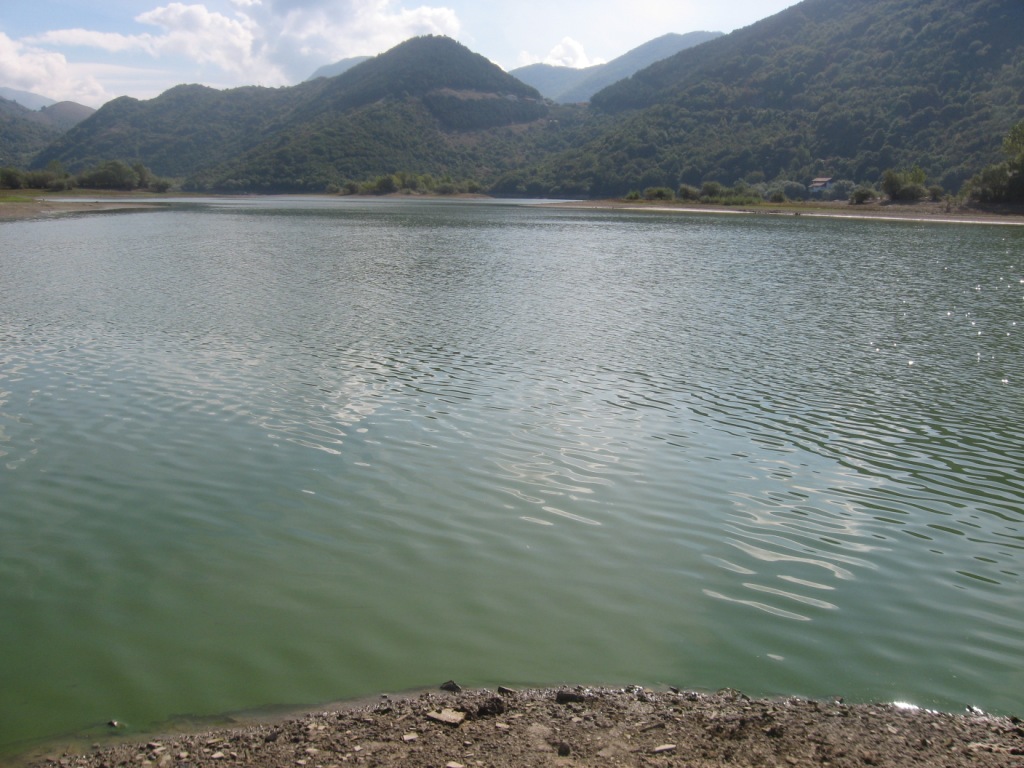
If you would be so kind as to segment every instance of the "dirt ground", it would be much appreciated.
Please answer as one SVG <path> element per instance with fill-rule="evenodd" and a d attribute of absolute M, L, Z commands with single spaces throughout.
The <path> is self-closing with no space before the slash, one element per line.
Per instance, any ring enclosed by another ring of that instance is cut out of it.
<path fill-rule="evenodd" d="M 208 768 L 322 768 L 352 766 L 395 768 L 505 768 L 539 766 L 679 766 L 702 768 L 725 766 L 843 767 L 886 766 L 972 767 L 1024 767 L 1024 726 L 1019 718 L 989 717 L 979 712 L 952 715 L 886 705 L 846 705 L 839 700 L 823 702 L 798 699 L 754 700 L 734 691 L 707 693 L 578 687 L 555 690 L 439 691 L 401 697 L 383 697 L 372 703 L 193 734 L 177 734 L 94 747 L 83 755 L 66 752 L 35 756 L 26 764 L 39 768 Z"/>

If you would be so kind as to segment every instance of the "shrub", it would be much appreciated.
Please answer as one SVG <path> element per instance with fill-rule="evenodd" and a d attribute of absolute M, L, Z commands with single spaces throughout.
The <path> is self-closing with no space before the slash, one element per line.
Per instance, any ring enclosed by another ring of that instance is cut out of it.
<path fill-rule="evenodd" d="M 681 184 L 677 192 L 677 198 L 681 200 L 690 201 L 695 201 L 700 199 L 701 193 L 697 188 L 686 184 Z"/>
<path fill-rule="evenodd" d="M 892 170 L 886 170 L 883 175 L 882 188 L 892 201 L 914 201 L 919 200 L 927 196 L 928 192 L 924 185 L 926 177 L 925 173 L 920 167 L 916 166 L 910 169 Z"/>
<path fill-rule="evenodd" d="M 850 204 L 863 204 L 870 200 L 874 199 L 876 195 L 875 191 L 869 187 L 861 185 L 856 187 L 851 193 L 849 198 Z"/>
<path fill-rule="evenodd" d="M 665 187 L 647 187 L 644 191 L 644 198 L 647 200 L 675 200 L 675 193 L 669 188 Z"/>
<path fill-rule="evenodd" d="M 700 196 L 702 200 L 707 199 L 712 199 L 721 197 L 726 193 L 726 188 L 720 183 L 716 181 L 706 181 L 702 186 L 700 192 Z"/>

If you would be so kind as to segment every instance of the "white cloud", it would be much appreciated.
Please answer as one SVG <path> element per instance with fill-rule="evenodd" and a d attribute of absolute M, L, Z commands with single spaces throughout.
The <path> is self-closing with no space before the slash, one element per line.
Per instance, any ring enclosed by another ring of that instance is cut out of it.
<path fill-rule="evenodd" d="M 0 68 L 6 86 L 36 93 L 58 100 L 70 100 L 91 105 L 101 103 L 109 97 L 95 77 L 88 74 L 78 74 L 74 66 L 70 65 L 63 54 L 45 50 L 23 42 L 13 40 L 0 31 Z"/>
<path fill-rule="evenodd" d="M 254 75 L 265 81 L 269 80 L 279 84 L 283 83 L 283 76 L 261 59 L 257 27 L 247 16 L 239 13 L 235 19 L 210 11 L 203 5 L 174 2 L 136 16 L 135 20 L 140 23 L 157 27 L 163 30 L 163 34 L 156 36 L 139 36 L 146 44 L 148 52 L 156 56 L 182 56 L 201 64 L 211 64 L 222 70 L 240 75 Z"/>
<path fill-rule="evenodd" d="M 274 59 L 300 79 L 322 64 L 358 55 L 373 55 L 388 49 L 413 36 L 428 34 L 457 36 L 461 26 L 455 11 L 446 7 L 421 6 L 414 8 L 398 7 L 389 0 L 274 0 L 272 9 L 278 18 L 280 29 L 274 44 Z"/>
<path fill-rule="evenodd" d="M 97 48 L 112 53 L 119 53 L 136 50 L 143 50 L 151 52 L 152 45 L 150 36 L 146 35 L 136 36 L 129 36 L 116 33 L 108 33 L 78 28 L 47 31 L 40 35 L 25 39 L 28 43 L 52 46 L 85 47 Z"/>
<path fill-rule="evenodd" d="M 61 99 L 74 90 L 83 103 L 95 104 L 120 93 L 115 88 L 125 85 L 123 77 L 108 81 L 100 72 L 111 73 L 117 67 L 142 67 L 149 87 L 128 93 L 139 98 L 150 98 L 158 82 L 157 94 L 181 82 L 198 82 L 220 87 L 254 84 L 283 85 L 301 81 L 322 65 L 352 56 L 377 54 L 419 34 L 439 34 L 457 37 L 461 26 L 456 12 L 448 7 L 429 5 L 408 7 L 399 0 L 206 0 L 202 2 L 168 2 L 134 16 L 134 26 L 115 31 L 79 28 L 55 29 L 16 41 L 5 38 L 6 59 L 0 58 L 0 70 L 13 88 L 25 85 L 26 77 L 14 81 L 14 73 L 34 67 L 40 74 L 31 80 L 37 92 Z M 72 82 L 76 66 L 79 72 L 92 68 L 107 86 L 105 90 L 95 78 L 75 89 L 58 87 L 61 81 Z M 70 64 L 58 50 L 65 50 L 77 64 Z"/>
<path fill-rule="evenodd" d="M 550 65 L 574 68 L 584 68 L 604 63 L 604 59 L 592 59 L 588 57 L 582 44 L 571 37 L 564 37 L 561 42 L 552 48 L 545 57 L 540 57 L 524 51 L 519 54 L 518 61 L 519 67 L 537 63 L 542 63 Z"/>

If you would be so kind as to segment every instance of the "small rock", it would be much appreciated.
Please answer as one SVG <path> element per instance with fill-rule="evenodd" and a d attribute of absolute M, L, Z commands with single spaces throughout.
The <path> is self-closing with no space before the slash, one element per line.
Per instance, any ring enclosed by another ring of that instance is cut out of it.
<path fill-rule="evenodd" d="M 571 691 L 561 690 L 556 693 L 556 702 L 562 704 L 584 702 L 585 698 L 582 694 Z"/>
<path fill-rule="evenodd" d="M 107 725 L 112 728 L 118 728 L 122 727 L 122 723 L 116 720 L 112 720 L 108 721 Z"/>
<path fill-rule="evenodd" d="M 563 741 L 558 743 L 557 748 L 557 752 L 559 756 L 564 757 L 569 756 L 572 750 L 570 745 L 566 742 Z"/>
<path fill-rule="evenodd" d="M 677 745 L 673 744 L 664 744 L 656 747 L 652 750 L 653 754 L 662 754 L 676 751 Z"/>
<path fill-rule="evenodd" d="M 454 761 L 451 761 L 446 764 L 445 768 L 466 768 L 462 764 Z"/>
<path fill-rule="evenodd" d="M 426 716 L 429 719 L 446 724 L 458 726 L 466 719 L 466 713 L 449 708 L 445 708 L 439 711 L 432 711 L 427 713 Z"/>
<path fill-rule="evenodd" d="M 450 692 L 457 693 L 463 690 L 461 686 L 453 680 L 449 680 L 441 685 L 440 689 Z"/>
<path fill-rule="evenodd" d="M 501 695 L 505 696 L 506 695 L 511 695 L 517 692 L 513 689 L 505 686 L 499 686 L 496 691 Z"/>
<path fill-rule="evenodd" d="M 216 751 L 218 752 L 214 752 L 211 756 L 211 759 L 217 760 L 222 759 L 225 757 L 224 753 L 220 751 Z"/>
<path fill-rule="evenodd" d="M 418 734 L 414 732 L 409 732 L 411 733 L 404 734 L 402 738 L 404 742 L 408 743 L 418 740 Z"/>
<path fill-rule="evenodd" d="M 498 722 L 494 725 L 498 730 L 507 731 L 512 727 L 505 723 Z"/>

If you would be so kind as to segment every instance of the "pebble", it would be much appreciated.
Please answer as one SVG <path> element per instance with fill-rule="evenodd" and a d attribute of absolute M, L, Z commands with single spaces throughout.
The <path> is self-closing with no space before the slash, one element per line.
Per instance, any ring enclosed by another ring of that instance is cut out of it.
<path fill-rule="evenodd" d="M 410 742 L 414 741 L 418 739 L 418 734 L 414 732 L 410 732 L 402 736 L 404 742 Z"/>
<path fill-rule="evenodd" d="M 662 754 L 675 751 L 678 745 L 672 744 L 663 744 L 653 749 L 653 754 Z"/>

